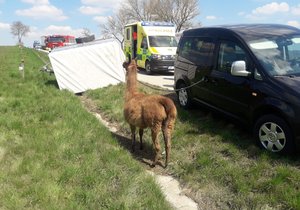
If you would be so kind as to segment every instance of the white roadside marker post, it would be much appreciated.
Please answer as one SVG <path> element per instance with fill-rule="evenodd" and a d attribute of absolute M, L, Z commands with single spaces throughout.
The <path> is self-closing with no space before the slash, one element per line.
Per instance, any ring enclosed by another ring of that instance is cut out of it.
<path fill-rule="evenodd" d="M 24 59 L 22 59 L 20 64 L 19 65 L 19 71 L 21 72 L 23 80 L 25 77 L 25 70 Z"/>

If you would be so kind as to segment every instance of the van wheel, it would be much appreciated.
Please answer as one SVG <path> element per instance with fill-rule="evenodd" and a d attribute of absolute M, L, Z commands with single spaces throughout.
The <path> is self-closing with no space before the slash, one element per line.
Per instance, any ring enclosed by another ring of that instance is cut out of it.
<path fill-rule="evenodd" d="M 180 106 L 186 109 L 190 108 L 192 106 L 192 102 L 190 94 L 190 91 L 187 89 L 185 88 L 187 87 L 184 83 L 180 83 L 178 86 L 179 91 L 178 89 L 177 93 L 178 99 Z"/>
<path fill-rule="evenodd" d="M 270 115 L 266 115 L 257 120 L 254 127 L 254 135 L 260 147 L 274 153 L 279 153 L 284 154 L 293 153 L 295 150 L 295 146 L 293 136 L 291 130 L 287 124 L 283 119 L 271 114 Z"/>
<path fill-rule="evenodd" d="M 153 74 L 152 73 L 151 68 L 149 61 L 146 61 L 145 68 L 146 73 L 149 75 Z"/>

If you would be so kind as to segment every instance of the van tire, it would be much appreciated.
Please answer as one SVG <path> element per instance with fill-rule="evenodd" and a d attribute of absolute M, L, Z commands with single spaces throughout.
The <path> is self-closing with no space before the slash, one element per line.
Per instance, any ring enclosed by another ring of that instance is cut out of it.
<path fill-rule="evenodd" d="M 177 95 L 177 98 L 180 106 L 185 109 L 188 109 L 192 107 L 192 101 L 190 91 L 190 90 L 185 88 L 188 87 L 184 84 L 186 83 L 181 82 L 177 87 L 178 90 L 176 91 Z"/>
<path fill-rule="evenodd" d="M 255 124 L 253 131 L 258 144 L 260 147 L 274 153 L 287 154 L 293 154 L 295 151 L 295 147 L 294 138 L 290 128 L 286 122 L 281 118 L 277 116 L 272 114 L 268 114 L 263 116 L 259 118 Z"/>
<path fill-rule="evenodd" d="M 146 61 L 145 68 L 146 73 L 149 75 L 153 74 L 152 73 L 151 68 L 149 61 Z"/>

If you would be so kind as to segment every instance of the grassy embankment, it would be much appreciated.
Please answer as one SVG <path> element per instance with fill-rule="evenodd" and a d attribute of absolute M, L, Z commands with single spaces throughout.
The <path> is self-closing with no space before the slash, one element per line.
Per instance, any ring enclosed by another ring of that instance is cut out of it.
<path fill-rule="evenodd" d="M 90 114 L 83 107 L 78 97 L 66 91 L 58 90 L 54 76 L 39 71 L 43 64 L 32 49 L 23 49 L 25 64 L 25 76 L 24 80 L 18 69 L 22 57 L 20 49 L 16 47 L 0 47 L 0 174 L 0 209 L 148 209 L 168 209 L 169 207 L 152 177 L 147 176 L 142 167 L 132 158 L 130 154 L 119 145 L 115 137 Z"/>
<path fill-rule="evenodd" d="M 173 136 L 171 158 L 171 163 L 167 170 L 162 172 L 171 174 L 176 177 L 185 185 L 192 190 L 191 196 L 203 207 L 209 209 L 267 209 L 271 208 L 278 209 L 300 209 L 300 157 L 284 157 L 268 153 L 256 147 L 252 139 L 247 132 L 223 118 L 215 115 L 206 110 L 196 109 L 188 111 L 178 108 L 178 118 Z M 85 95 L 92 98 L 102 112 L 110 119 L 117 122 L 121 125 L 122 130 L 128 133 L 130 128 L 124 121 L 122 114 L 123 104 L 124 84 L 121 84 L 98 90 L 90 91 Z M 152 154 L 147 154 L 151 148 L 151 136 L 149 131 L 145 136 L 148 151 L 137 152 L 136 158 L 142 160 L 146 158 L 153 158 Z M 143 85 L 139 84 L 141 91 L 148 93 L 158 92 Z M 149 165 L 144 164 L 146 168 Z M 167 94 L 163 92 L 159 94 Z"/>

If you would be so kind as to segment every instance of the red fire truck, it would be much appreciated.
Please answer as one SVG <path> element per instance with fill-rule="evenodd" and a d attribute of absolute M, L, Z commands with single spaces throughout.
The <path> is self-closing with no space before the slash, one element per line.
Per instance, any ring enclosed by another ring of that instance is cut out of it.
<path fill-rule="evenodd" d="M 76 44 L 75 37 L 70 35 L 50 35 L 48 36 L 42 36 L 42 47 L 45 49 L 52 50 L 53 48 L 65 46 L 69 45 Z"/>

